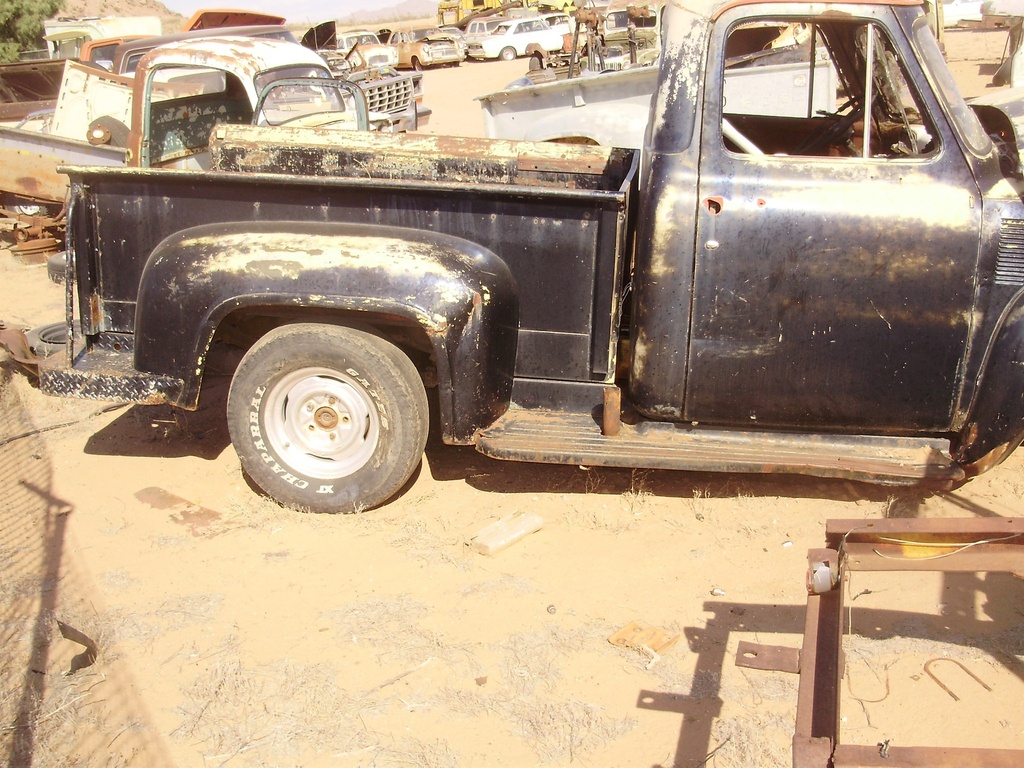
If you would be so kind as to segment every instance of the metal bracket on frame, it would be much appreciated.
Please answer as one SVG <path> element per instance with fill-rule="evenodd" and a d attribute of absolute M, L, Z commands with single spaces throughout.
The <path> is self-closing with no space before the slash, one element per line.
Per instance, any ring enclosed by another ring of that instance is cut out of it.
<path fill-rule="evenodd" d="M 1003 572 L 1024 576 L 1024 519 L 1010 518 L 967 519 L 833 520 L 826 523 L 826 548 L 808 550 L 808 594 L 802 650 L 740 642 L 735 664 L 742 667 L 799 673 L 800 677 L 795 731 L 793 741 L 793 767 L 798 768 L 958 768 L 971 765 L 1001 768 L 1024 766 L 1024 750 L 973 748 L 917 747 L 844 745 L 840 743 L 840 685 L 843 673 L 842 639 L 843 625 L 843 576 L 854 571 L 927 571 L 944 573 Z M 936 557 L 906 557 L 907 548 L 932 548 Z"/>

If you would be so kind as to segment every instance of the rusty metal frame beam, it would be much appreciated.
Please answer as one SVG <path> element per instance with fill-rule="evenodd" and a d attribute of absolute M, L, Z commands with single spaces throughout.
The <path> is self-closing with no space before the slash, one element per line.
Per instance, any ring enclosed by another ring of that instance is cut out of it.
<path fill-rule="evenodd" d="M 854 571 L 1009 572 L 1024 575 L 1024 519 L 1010 518 L 965 519 L 895 520 L 833 520 L 826 523 L 826 550 L 810 550 L 809 563 L 819 562 L 824 552 L 838 553 L 839 582 L 832 590 L 808 596 L 801 660 L 796 724 L 793 742 L 793 768 L 961 768 L 968 765 L 1007 768 L 1024 765 L 1024 750 L 972 748 L 848 746 L 840 744 L 840 683 L 842 676 L 843 586 L 845 574 Z"/>

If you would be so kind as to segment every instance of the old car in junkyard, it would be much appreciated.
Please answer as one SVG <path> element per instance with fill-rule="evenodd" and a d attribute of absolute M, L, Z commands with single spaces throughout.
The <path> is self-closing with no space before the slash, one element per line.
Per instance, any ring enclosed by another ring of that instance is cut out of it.
<path fill-rule="evenodd" d="M 469 43 L 467 56 L 476 59 L 498 59 L 509 61 L 522 56 L 542 55 L 546 52 L 562 50 L 564 44 L 563 35 L 551 28 L 545 20 L 538 17 L 528 17 L 517 19 L 509 19 L 499 24 L 487 35 Z"/>
<path fill-rule="evenodd" d="M 418 74 L 408 74 L 396 71 L 397 53 L 394 48 L 380 43 L 375 33 L 363 30 L 350 32 L 338 31 L 336 21 L 326 21 L 311 28 L 302 36 L 301 44 L 319 54 L 335 77 L 347 79 L 362 87 L 370 113 L 385 113 L 391 116 L 392 122 L 391 132 L 397 133 L 417 130 L 428 122 L 431 112 L 423 104 L 422 77 Z"/>
<path fill-rule="evenodd" d="M 381 41 L 395 48 L 398 55 L 398 69 L 411 69 L 419 71 L 429 67 L 446 66 L 458 66 L 465 58 L 466 52 L 461 43 L 448 33 L 443 32 L 438 27 L 401 30 L 381 29 L 378 34 Z"/>
<path fill-rule="evenodd" d="M 479 42 L 483 38 L 490 34 L 501 24 L 509 20 L 503 16 L 491 16 L 486 18 L 471 20 L 465 27 L 465 33 L 464 38 L 467 46 L 475 42 Z"/>
<path fill-rule="evenodd" d="M 354 30 L 342 31 L 338 29 L 339 21 L 329 20 L 311 27 L 302 37 L 301 42 L 304 46 L 316 51 L 324 57 L 332 71 L 336 74 L 377 67 L 396 67 L 398 63 L 398 53 L 394 47 L 381 43 L 376 33 L 368 30 Z"/>
<path fill-rule="evenodd" d="M 464 60 L 468 46 L 467 38 L 465 32 L 461 29 L 457 27 L 441 27 L 440 31 L 452 38 L 460 49 Z"/>

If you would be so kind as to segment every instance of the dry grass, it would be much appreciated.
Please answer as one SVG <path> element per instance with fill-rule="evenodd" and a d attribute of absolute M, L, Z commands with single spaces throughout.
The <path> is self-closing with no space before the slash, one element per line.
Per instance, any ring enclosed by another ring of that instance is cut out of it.
<path fill-rule="evenodd" d="M 463 588 L 459 593 L 463 598 L 478 595 L 487 595 L 508 592 L 516 594 L 529 594 L 538 592 L 536 584 L 528 578 L 517 576 L 506 575 L 499 578 L 485 581 L 477 581 Z"/>
<path fill-rule="evenodd" d="M 716 719 L 712 727 L 712 750 L 714 754 L 706 761 L 694 761 L 693 766 L 709 765 L 718 768 L 749 768 L 754 765 L 760 768 L 785 768 L 791 765 L 791 748 L 788 739 L 772 739 L 771 735 L 785 734 L 792 730 L 792 715 L 779 715 L 771 713 L 756 712 L 743 717 Z"/>
<path fill-rule="evenodd" d="M 24 752 L 30 754 L 32 768 L 69 768 L 99 765 L 95 754 L 75 749 L 75 745 L 80 742 L 84 733 L 109 728 L 110 724 L 97 705 L 101 700 L 94 689 L 105 680 L 102 672 L 88 671 L 72 677 L 53 678 L 44 694 L 20 703 L 22 712 L 31 712 L 28 717 L 11 717 L 14 692 L 6 678 L 4 684 L 4 699 L 0 706 L 6 726 L 0 729 L 0 750 L 13 758 L 7 765 L 18 765 L 13 755 Z M 126 755 L 110 749 L 102 764 L 111 768 L 137 764 L 132 761 L 130 751 Z M 140 730 L 144 727 L 139 721 L 131 720 L 121 724 L 121 731 Z M 106 739 L 111 743 L 118 733 L 106 733 Z"/>
<path fill-rule="evenodd" d="M 598 707 L 574 699 L 560 700 L 526 700 L 518 698 L 505 703 L 504 714 L 514 721 L 517 730 L 532 745 L 541 759 L 550 762 L 567 759 L 571 762 L 601 746 L 622 736 L 634 728 L 636 723 L 633 718 L 614 718 L 604 715 Z"/>
<path fill-rule="evenodd" d="M 465 546 L 458 546 L 464 543 L 459 537 L 451 534 L 441 521 L 442 531 L 435 530 L 438 521 L 420 517 L 407 519 L 391 540 L 391 545 L 402 550 L 411 558 L 429 564 L 442 563 L 463 570 L 470 570 L 471 564 Z"/>
<path fill-rule="evenodd" d="M 495 648 L 500 655 L 501 680 L 487 692 L 480 688 L 471 690 L 448 688 L 443 693 L 443 706 L 447 710 L 473 717 L 489 714 L 509 721 L 514 732 L 526 740 L 542 762 L 573 761 L 622 736 L 635 727 L 635 720 L 630 717 L 617 718 L 609 716 L 597 705 L 560 695 L 564 665 L 591 646 L 595 637 L 606 637 L 609 631 L 603 625 L 591 624 L 570 630 L 552 626 L 539 631 L 514 635 Z"/>
<path fill-rule="evenodd" d="M 440 634 L 417 625 L 417 621 L 430 613 L 429 607 L 405 595 L 388 599 L 374 599 L 326 613 L 321 617 L 333 625 L 335 633 L 342 642 L 372 650 L 377 657 L 398 664 L 420 663 L 429 657 L 454 662 L 465 656 L 466 650 L 461 646 L 447 643 Z"/>
<path fill-rule="evenodd" d="M 335 681 L 338 672 L 327 665 L 297 665 L 283 660 L 260 667 L 251 667 L 237 658 L 216 662 L 203 671 L 184 692 L 185 701 L 179 709 L 183 720 L 170 736 L 200 743 L 207 761 L 213 764 L 247 753 L 254 753 L 257 760 L 276 762 L 287 756 L 296 756 L 309 749 L 340 751 L 363 748 L 373 745 L 375 740 L 359 726 L 359 713 L 374 706 L 362 696 L 354 696 L 340 689 Z"/>
<path fill-rule="evenodd" d="M 40 639 L 49 650 L 47 668 L 26 670 L 21 665 L 39 625 L 25 618 L 8 627 L 4 658 L 0 666 L 0 718 L 5 725 L 0 730 L 0 752 L 11 766 L 30 765 L 34 768 L 52 768 L 146 766 L 145 746 L 152 736 L 127 702 L 130 697 L 118 682 L 119 673 L 114 671 L 119 655 L 109 644 L 108 635 L 96 621 L 88 622 L 78 615 L 73 624 L 97 643 L 100 652 L 96 663 L 71 673 L 71 667 L 63 658 L 71 653 L 85 651 L 82 647 L 61 638 L 52 617 L 42 619 L 47 635 Z"/>
<path fill-rule="evenodd" d="M 616 718 L 605 714 L 599 706 L 574 699 L 547 695 L 537 692 L 525 692 L 504 688 L 493 694 L 485 694 L 480 691 L 446 690 L 443 703 L 448 710 L 477 718 L 485 714 L 496 715 L 509 721 L 514 731 L 528 743 L 542 762 L 574 761 L 628 733 L 636 726 L 636 720 L 631 717 Z"/>

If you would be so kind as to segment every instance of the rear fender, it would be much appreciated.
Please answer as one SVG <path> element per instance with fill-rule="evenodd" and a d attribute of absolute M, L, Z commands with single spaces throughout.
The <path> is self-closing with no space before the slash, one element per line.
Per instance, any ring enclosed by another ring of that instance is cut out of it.
<path fill-rule="evenodd" d="M 416 230 L 368 225 L 292 222 L 241 222 L 201 226 L 184 230 L 162 241 L 149 257 L 142 274 L 135 321 L 135 368 L 140 371 L 179 378 L 184 382 L 178 407 L 196 408 L 207 351 L 219 324 L 231 313 L 240 309 L 307 308 L 360 314 L 370 326 L 375 316 L 399 317 L 418 324 L 428 337 L 436 360 L 443 437 L 448 442 L 471 442 L 476 430 L 493 422 L 509 405 L 517 341 L 518 303 L 513 279 L 507 265 L 492 252 L 464 239 Z"/>
<path fill-rule="evenodd" d="M 980 474 L 1001 462 L 1024 441 L 1024 291 L 1020 291 L 1014 298 L 987 353 L 981 380 L 957 449 L 956 457 L 970 476 Z"/>

